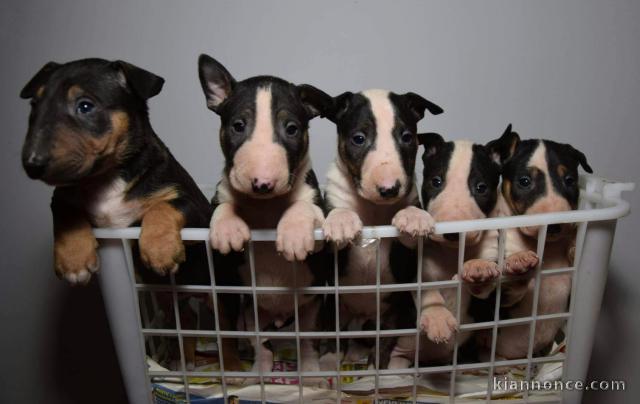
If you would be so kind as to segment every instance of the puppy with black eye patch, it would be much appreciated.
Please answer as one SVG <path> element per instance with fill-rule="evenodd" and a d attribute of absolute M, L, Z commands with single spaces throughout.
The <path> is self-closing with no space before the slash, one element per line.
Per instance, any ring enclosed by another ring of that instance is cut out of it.
<path fill-rule="evenodd" d="M 325 198 L 330 211 L 323 227 L 326 240 L 335 242 L 339 249 L 339 285 L 370 285 L 376 283 L 376 249 L 380 248 L 380 284 L 405 283 L 415 279 L 417 267 L 415 247 L 416 236 L 424 236 L 432 232 L 434 223 L 431 217 L 421 209 L 414 174 L 418 143 L 416 135 L 417 122 L 423 118 L 426 110 L 435 115 L 444 112 L 440 107 L 414 93 L 399 94 L 377 89 L 354 93 L 348 92 L 334 98 L 332 108 L 325 115 L 337 125 L 338 139 L 338 156 L 329 168 Z M 383 329 L 412 327 L 415 322 L 414 306 L 409 293 L 381 293 L 380 317 Z M 371 323 L 376 321 L 376 294 L 345 294 L 340 296 L 340 326 L 345 329 L 353 322 Z M 401 368 L 409 366 L 413 358 L 411 338 L 400 338 L 396 341 L 388 340 L 395 345 L 381 348 L 380 367 Z M 397 240 L 385 238 L 371 245 L 365 240 L 357 242 L 363 226 L 389 225 L 391 223 L 398 228 L 402 236 Z"/>
<path fill-rule="evenodd" d="M 324 243 L 314 241 L 313 230 L 324 223 L 323 201 L 308 153 L 308 122 L 331 103 L 331 97 L 310 85 L 295 85 L 276 77 L 262 75 L 237 82 L 224 66 L 206 54 L 199 57 L 199 76 L 208 107 L 221 117 L 220 142 L 226 160 L 222 180 L 218 183 L 214 201 L 216 207 L 210 223 L 211 246 L 221 252 L 242 251 L 246 242 L 250 240 L 250 229 L 277 229 L 276 246 L 265 242 L 253 244 L 256 285 L 294 288 L 325 284 L 324 255 L 318 252 Z M 279 329 L 290 323 L 295 312 L 294 297 L 291 293 L 259 295 L 258 302 L 260 329 Z M 298 301 L 301 331 L 315 330 L 321 296 L 300 294 Z M 302 370 L 318 370 L 318 354 L 311 340 L 302 340 Z M 255 347 L 256 357 L 253 370 L 272 371 L 273 353 L 262 343 Z M 243 325 L 247 330 L 254 330 L 253 304 L 247 304 Z M 244 285 L 252 284 L 249 259 L 239 267 Z"/>
<path fill-rule="evenodd" d="M 578 176 L 578 165 L 591 174 L 591 169 L 584 154 L 570 145 L 542 139 L 521 140 L 509 125 L 502 138 L 490 143 L 495 159 L 502 163 L 502 190 L 499 200 L 501 213 L 506 216 L 568 211 L 577 208 L 579 195 Z M 507 258 L 504 270 L 516 277 L 521 276 L 523 280 L 504 284 L 502 295 L 501 308 L 507 318 L 516 318 L 530 316 L 532 312 L 534 289 L 534 280 L 531 275 L 539 260 L 535 253 L 539 227 L 524 227 L 507 230 L 505 247 Z M 553 224 L 548 226 L 541 269 L 565 268 L 573 265 L 576 233 L 575 224 Z M 537 313 L 541 315 L 564 312 L 567 308 L 571 289 L 571 274 L 560 274 L 541 278 Z M 499 329 L 495 355 L 508 359 L 525 358 L 528 352 L 529 324 Z M 537 321 L 532 353 L 539 355 L 549 348 L 563 324 L 563 320 Z M 490 347 L 491 340 L 487 337 L 486 346 Z"/>
<path fill-rule="evenodd" d="M 497 215 L 496 206 L 501 168 L 492 159 L 489 148 L 467 141 L 446 141 L 439 135 L 432 132 L 417 135 L 425 150 L 422 156 L 424 166 L 421 193 L 424 206 L 436 222 L 481 219 Z M 454 335 L 458 325 L 456 317 L 456 288 L 447 288 L 442 290 L 432 289 L 423 291 L 419 299 L 420 321 L 419 325 L 426 335 L 420 342 L 420 362 L 441 363 L 451 359 L 455 341 Z M 495 260 L 484 259 L 494 251 L 490 246 L 497 243 L 497 232 L 492 231 L 465 232 L 465 248 L 462 278 L 467 284 L 469 290 L 463 288 L 459 309 L 462 323 L 470 322 L 468 311 L 471 294 L 486 297 L 491 291 L 486 288 L 499 274 Z M 430 282 L 457 279 L 459 247 L 459 233 L 445 234 L 431 234 L 424 248 L 422 279 Z M 465 336 L 457 341 L 462 345 L 469 336 Z"/>
<path fill-rule="evenodd" d="M 176 276 L 176 283 L 208 284 L 208 270 L 204 245 L 184 246 L 179 232 L 185 227 L 203 227 L 207 225 L 213 210 L 206 198 L 189 175 L 175 159 L 153 130 L 149 121 L 147 100 L 160 92 L 164 82 L 161 77 L 123 61 L 109 61 L 101 59 L 84 59 L 62 64 L 48 62 L 24 87 L 19 96 L 32 100 L 29 126 L 22 152 L 22 163 L 29 177 L 41 180 L 55 188 L 51 204 L 54 232 L 54 261 L 56 274 L 72 284 L 85 284 L 98 269 L 97 243 L 91 227 L 124 227 L 140 224 L 141 232 L 136 248 L 141 261 L 156 272 L 140 271 L 146 283 L 150 279 L 161 282 L 155 274 L 163 276 L 180 270 Z M 223 344 L 225 363 L 230 367 L 240 367 L 236 351 L 230 344 Z M 185 352 L 188 362 L 195 350 L 195 340 L 185 337 Z M 218 274 L 221 283 L 232 274 L 232 270 Z M 229 318 L 223 314 L 220 319 L 222 325 Z M 234 304 L 227 305 L 223 298 L 220 305 L 233 308 Z"/>

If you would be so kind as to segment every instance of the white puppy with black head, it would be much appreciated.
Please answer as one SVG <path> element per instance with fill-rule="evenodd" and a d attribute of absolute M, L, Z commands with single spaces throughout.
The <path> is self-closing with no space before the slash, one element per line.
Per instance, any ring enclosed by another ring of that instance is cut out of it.
<path fill-rule="evenodd" d="M 225 165 L 222 180 L 218 183 L 214 200 L 215 209 L 211 221 L 211 245 L 224 254 L 234 251 L 242 251 L 250 236 L 250 229 L 277 229 L 277 238 L 275 248 L 272 243 L 254 242 L 255 282 L 257 286 L 274 286 L 292 288 L 285 294 L 260 294 L 258 299 L 259 329 L 279 329 L 291 322 L 295 312 L 293 289 L 315 285 L 324 285 L 326 271 L 322 254 L 311 254 L 322 247 L 322 242 L 315 244 L 313 231 L 324 223 L 323 201 L 308 153 L 308 122 L 325 106 L 331 104 L 331 97 L 309 85 L 295 85 L 273 76 L 259 76 L 237 82 L 221 64 L 208 56 L 202 54 L 199 60 L 199 74 L 208 107 L 221 117 L 220 142 L 225 158 Z M 321 295 L 299 294 L 300 330 L 310 331 L 316 328 Z M 317 352 L 311 339 L 302 339 L 302 370 L 318 370 Z M 255 347 L 256 357 L 253 370 L 272 371 L 273 352 L 263 343 Z M 244 318 L 240 321 L 247 330 L 255 330 L 253 304 L 247 304 Z M 242 284 L 253 284 L 248 256 L 239 267 Z"/>
<path fill-rule="evenodd" d="M 418 144 L 416 133 L 417 122 L 424 117 L 425 109 L 435 115 L 443 112 L 440 107 L 414 93 L 398 94 L 383 90 L 368 90 L 360 93 L 347 92 L 335 98 L 332 110 L 326 114 L 338 127 L 338 155 L 327 174 L 326 200 L 329 212 L 323 228 L 326 239 L 336 243 L 341 249 L 339 255 L 339 285 L 371 285 L 376 283 L 377 247 L 379 251 L 381 284 L 406 283 L 415 279 L 417 267 L 414 236 L 425 236 L 433 230 L 434 221 L 421 209 L 414 174 Z M 415 308 L 409 292 L 381 293 L 380 307 L 381 329 L 412 327 L 415 322 Z M 345 329 L 353 321 L 362 322 L 365 328 L 374 328 L 377 315 L 376 294 L 341 294 L 340 299 L 340 326 Z M 411 364 L 413 348 L 403 343 L 402 337 L 395 345 L 381 348 L 380 367 L 388 366 L 392 368 L 405 367 Z M 370 243 L 358 239 L 363 226 L 376 226 L 394 224 L 403 234 L 400 240 L 384 239 Z"/>
<path fill-rule="evenodd" d="M 489 148 L 467 141 L 444 141 L 440 135 L 433 133 L 419 134 L 420 143 L 424 145 L 423 161 L 424 165 L 422 189 L 422 197 L 425 208 L 437 222 L 481 219 L 497 215 L 496 206 L 501 168 L 494 162 Z M 421 338 L 420 351 L 421 362 L 434 363 L 444 363 L 451 359 L 455 341 L 454 337 L 458 324 L 456 317 L 457 288 L 426 289 L 420 298 L 420 326 L 426 334 L 426 338 Z M 467 283 L 461 292 L 460 319 L 462 323 L 470 322 L 469 308 L 470 296 L 486 297 L 492 290 L 491 283 L 499 274 L 494 257 L 497 240 L 497 231 L 474 231 L 465 233 L 465 246 L 462 279 Z M 422 280 L 430 282 L 457 279 L 459 250 L 459 233 L 431 234 L 424 248 Z M 459 336 L 459 344 L 463 344 L 470 335 Z M 485 259 L 489 253 L 492 259 Z"/>

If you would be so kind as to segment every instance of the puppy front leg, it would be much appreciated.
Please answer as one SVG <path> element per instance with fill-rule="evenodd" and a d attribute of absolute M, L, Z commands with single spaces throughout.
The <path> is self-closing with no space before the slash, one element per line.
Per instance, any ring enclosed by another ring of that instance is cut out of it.
<path fill-rule="evenodd" d="M 323 229 L 325 240 L 335 242 L 338 248 L 342 248 L 357 238 L 360 234 L 364 225 L 357 213 L 352 210 L 345 208 L 335 208 L 329 212 L 323 226 Z"/>
<path fill-rule="evenodd" d="M 148 267 L 152 269 L 160 275 L 165 275 L 169 273 L 175 273 L 178 269 L 180 264 L 185 261 L 185 250 L 180 233 L 185 224 L 185 219 L 184 214 L 171 204 L 167 202 L 161 202 L 154 205 L 145 212 L 142 219 L 140 239 L 139 240 L 140 252 L 143 263 Z"/>
<path fill-rule="evenodd" d="M 297 201 L 290 206 L 285 212 L 278 223 L 276 231 L 276 248 L 278 252 L 282 254 L 287 261 L 302 261 L 315 250 L 314 229 L 321 226 L 324 219 L 324 216 L 320 207 L 305 201 Z"/>
<path fill-rule="evenodd" d="M 456 318 L 447 307 L 444 299 L 439 290 L 429 290 L 422 293 L 421 304 L 421 311 L 420 326 L 430 340 L 436 343 L 447 343 L 456 331 L 458 326 Z"/>
<path fill-rule="evenodd" d="M 472 295 L 481 299 L 486 299 L 495 288 L 495 283 L 494 281 L 500 274 L 497 263 L 491 260 L 483 259 L 471 259 L 464 262 L 462 275 L 461 277 L 464 282 L 465 289 Z"/>
<path fill-rule="evenodd" d="M 219 204 L 214 211 L 210 224 L 210 238 L 211 246 L 223 254 L 227 254 L 232 251 L 242 251 L 244 245 L 250 238 L 250 229 L 243 219 L 238 216 L 232 203 L 225 202 Z"/>
<path fill-rule="evenodd" d="M 319 353 L 317 348 L 318 342 L 311 339 L 302 339 L 300 345 L 301 352 L 300 367 L 303 372 L 320 371 Z M 316 298 L 300 308 L 300 330 L 304 332 L 309 331 L 314 331 L 318 329 L 318 321 L 321 304 L 320 299 Z M 304 377 L 303 384 L 309 386 L 324 386 L 328 384 L 327 379 L 320 377 Z"/>
<path fill-rule="evenodd" d="M 91 225 L 84 215 L 71 207 L 54 193 L 51 206 L 53 216 L 54 238 L 54 264 L 56 275 L 61 279 L 65 279 L 73 285 L 88 283 L 91 277 L 99 268 L 99 261 L 96 250 L 98 244 L 93 234 Z"/>
<path fill-rule="evenodd" d="M 415 248 L 417 244 L 417 237 L 422 236 L 422 237 L 427 236 L 433 232 L 435 226 L 435 222 L 431 215 L 426 211 L 415 206 L 410 206 L 397 212 L 392 219 L 392 225 L 396 227 L 400 232 L 399 241 L 408 248 Z"/>

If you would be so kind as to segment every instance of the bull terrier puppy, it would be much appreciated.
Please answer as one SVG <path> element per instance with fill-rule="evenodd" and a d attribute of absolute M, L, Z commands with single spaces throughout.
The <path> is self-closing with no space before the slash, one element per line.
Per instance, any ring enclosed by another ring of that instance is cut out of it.
<path fill-rule="evenodd" d="M 414 180 L 415 161 L 418 145 L 416 134 L 417 122 L 423 118 L 426 110 L 435 115 L 444 112 L 440 107 L 414 93 L 399 94 L 376 89 L 355 93 L 347 92 L 334 98 L 333 109 L 326 115 L 337 125 L 338 139 L 338 156 L 328 169 L 325 199 L 330 210 L 323 227 L 326 240 L 335 242 L 339 249 L 339 285 L 371 285 L 376 283 L 377 248 L 379 248 L 380 284 L 409 283 L 416 278 L 417 266 L 414 237 L 428 235 L 434 227 L 433 219 L 421 209 L 418 194 Z M 409 292 L 382 293 L 380 297 L 381 329 L 414 327 L 415 322 L 414 305 Z M 376 294 L 344 294 L 340 296 L 340 328 L 347 328 L 352 321 L 375 326 L 377 314 Z M 399 338 L 389 360 L 388 346 L 380 350 L 380 367 L 401 368 L 411 364 L 416 340 Z M 358 238 L 363 226 L 382 226 L 392 223 L 403 233 L 399 240 L 386 238 L 372 242 Z"/>
<path fill-rule="evenodd" d="M 97 243 L 91 227 L 125 227 L 138 224 L 141 228 L 136 257 L 155 271 L 142 271 L 140 275 L 146 283 L 167 283 L 166 274 L 178 272 L 175 279 L 177 284 L 209 284 L 206 249 L 201 245 L 184 246 L 179 232 L 185 227 L 203 227 L 209 222 L 212 212 L 210 204 L 189 175 L 176 160 L 151 127 L 148 115 L 147 100 L 160 92 L 164 82 L 161 77 L 123 61 L 109 61 L 101 59 L 84 59 L 62 64 L 49 62 L 26 84 L 19 96 L 31 100 L 32 107 L 27 134 L 22 153 L 23 166 L 30 178 L 41 180 L 55 187 L 51 204 L 54 226 L 54 262 L 56 274 L 72 284 L 85 284 L 98 269 Z M 238 352 L 226 342 L 223 346 L 225 361 L 231 368 L 239 368 Z M 195 351 L 195 339 L 185 337 L 185 353 L 188 364 L 192 364 Z M 229 318 L 222 306 L 231 307 L 224 298 L 221 302 L 221 325 Z M 220 281 L 233 274 L 230 270 L 219 274 Z M 187 304 L 180 300 L 181 312 Z"/>
<path fill-rule="evenodd" d="M 295 85 L 276 77 L 262 75 L 237 82 L 224 66 L 206 54 L 199 57 L 199 75 L 207 106 L 221 117 L 220 141 L 225 160 L 225 167 L 214 197 L 215 210 L 210 223 L 210 236 L 212 247 L 224 254 L 234 251 L 242 251 L 250 238 L 250 229 L 276 229 L 277 235 L 276 245 L 264 242 L 254 243 L 255 280 L 256 286 L 271 286 L 292 288 L 285 294 L 261 294 L 257 300 L 260 330 L 279 329 L 290 323 L 295 311 L 293 289 L 325 284 L 322 254 L 309 255 L 322 248 L 322 242 L 314 243 L 314 229 L 322 226 L 324 220 L 323 201 L 308 153 L 308 122 L 331 103 L 331 97 L 310 85 Z M 321 296 L 300 293 L 298 303 L 300 315 L 300 331 L 315 330 Z M 258 347 L 252 337 L 255 350 L 254 371 L 272 371 L 273 354 L 262 341 Z M 311 340 L 305 338 L 302 342 L 302 370 L 318 370 L 318 354 Z M 248 303 L 242 323 L 249 330 L 255 330 L 253 303 Z M 249 258 L 239 268 L 242 281 L 246 286 L 252 284 Z"/>
<path fill-rule="evenodd" d="M 591 169 L 584 154 L 569 145 L 541 139 L 521 140 L 509 125 L 503 136 L 489 145 L 502 165 L 502 190 L 499 200 L 501 214 L 507 216 L 576 210 L 579 196 L 578 165 L 591 174 Z M 521 276 L 522 280 L 504 284 L 501 302 L 502 312 L 508 319 L 531 316 L 535 283 L 532 271 L 538 264 L 538 258 L 535 253 L 539 228 L 534 226 L 506 230 L 505 263 L 503 272 L 516 277 Z M 565 268 L 573 265 L 576 233 L 574 224 L 553 224 L 548 226 L 541 269 Z M 542 277 L 537 311 L 539 315 L 564 312 L 567 308 L 571 290 L 571 274 L 560 274 Z M 499 328 L 496 355 L 502 358 L 514 359 L 527 357 L 529 338 L 529 324 Z M 563 320 L 537 321 L 532 353 L 539 355 L 549 348 L 563 324 Z M 490 339 L 485 339 L 487 345 L 491 343 Z"/>
<path fill-rule="evenodd" d="M 421 194 L 425 208 L 436 222 L 480 219 L 495 216 L 500 174 L 500 167 L 492 159 L 490 148 L 467 141 L 445 141 L 440 135 L 433 133 L 419 134 L 420 143 L 424 145 L 423 161 L 424 167 Z M 485 297 L 491 292 L 490 284 L 499 274 L 495 260 L 485 258 L 485 254 L 494 252 L 489 246 L 497 241 L 497 231 L 474 231 L 465 233 L 465 246 L 462 279 L 470 287 L 462 290 L 460 307 L 456 308 L 457 288 L 433 289 L 422 291 L 419 301 L 420 319 L 419 325 L 427 336 L 420 341 L 420 361 L 431 363 L 441 363 L 451 359 L 455 341 L 454 335 L 458 325 L 455 313 L 459 309 L 461 322 L 466 323 L 470 322 L 468 311 L 470 294 Z M 423 282 L 444 281 L 458 278 L 459 233 L 431 234 L 424 250 L 422 276 Z M 460 345 L 468 339 L 468 334 L 459 338 Z"/>

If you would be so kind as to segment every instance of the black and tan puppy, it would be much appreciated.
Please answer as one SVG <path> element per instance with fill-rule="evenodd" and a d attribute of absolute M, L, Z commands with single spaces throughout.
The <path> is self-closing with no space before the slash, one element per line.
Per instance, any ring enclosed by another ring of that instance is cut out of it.
<path fill-rule="evenodd" d="M 323 105 L 331 103 L 331 97 L 309 85 L 295 85 L 273 76 L 259 76 L 237 82 L 222 65 L 207 55 L 201 55 L 199 61 L 199 73 L 208 108 L 221 117 L 220 142 L 226 160 L 222 180 L 218 183 L 214 202 L 216 206 L 210 225 L 212 247 L 223 253 L 243 250 L 245 244 L 250 238 L 250 229 L 276 229 L 277 239 L 275 244 L 264 242 L 254 243 L 256 285 L 293 288 L 314 285 L 324 285 L 326 268 L 322 266 L 322 254 L 308 255 L 322 247 L 322 243 L 315 243 L 313 231 L 324 223 L 323 201 L 308 153 L 308 121 L 318 115 Z M 279 329 L 290 322 L 295 313 L 294 296 L 290 291 L 286 294 L 262 294 L 258 298 L 260 329 Z M 316 328 L 320 296 L 300 294 L 298 302 L 300 317 L 300 330 L 309 331 Z M 311 340 L 303 339 L 302 344 L 302 370 L 318 370 L 318 354 Z M 272 371 L 273 353 L 262 343 L 255 347 L 256 357 L 253 370 Z M 239 268 L 244 285 L 252 284 L 249 259 Z M 255 326 L 252 305 L 247 305 L 243 326 L 253 331 Z M 297 261 L 295 268 L 290 261 Z"/>
<path fill-rule="evenodd" d="M 339 256 L 340 285 L 370 285 L 376 283 L 376 245 L 354 242 L 364 226 L 395 225 L 404 236 L 399 240 L 385 238 L 380 241 L 380 280 L 382 284 L 410 282 L 416 275 L 416 255 L 413 236 L 426 235 L 432 231 L 434 223 L 429 215 L 421 209 L 414 174 L 418 142 L 416 134 L 417 122 L 423 118 L 426 109 L 434 115 L 443 112 L 441 108 L 414 93 L 398 94 L 383 90 L 368 90 L 356 94 L 348 92 L 336 97 L 331 111 L 326 114 L 337 126 L 338 138 L 338 156 L 327 173 L 326 201 L 330 211 L 323 227 L 326 239 L 335 242 L 341 249 Z M 382 293 L 380 310 L 383 329 L 415 327 L 415 313 L 410 293 Z M 352 321 L 375 324 L 377 311 L 375 293 L 363 294 L 344 294 L 340 296 L 340 326 L 346 329 Z M 410 365 L 415 347 L 400 338 L 395 344 L 388 367 L 401 368 Z M 381 354 L 381 367 L 387 367 L 386 352 Z"/>
<path fill-rule="evenodd" d="M 591 174 L 591 169 L 584 154 L 567 144 L 561 144 L 550 140 L 534 139 L 521 141 L 518 135 L 509 126 L 501 138 L 489 144 L 503 165 L 502 176 L 501 211 L 504 216 L 569 211 L 577 208 L 579 195 L 578 176 L 578 165 Z M 504 300 L 501 305 L 507 318 L 516 318 L 530 316 L 532 312 L 534 289 L 534 281 L 528 272 L 537 267 L 538 259 L 535 253 L 539 227 L 524 227 L 506 230 L 506 257 L 520 257 L 505 263 L 505 269 L 510 268 L 510 275 L 520 275 L 525 278 L 524 282 L 506 283 L 503 287 Z M 548 226 L 541 269 L 565 268 L 573 265 L 576 233 L 574 224 L 554 224 Z M 560 274 L 541 277 L 537 314 L 541 315 L 564 312 L 567 308 L 571 289 L 571 274 Z M 514 359 L 526 357 L 529 339 L 529 324 L 500 328 L 496 348 L 496 355 L 503 358 Z M 550 347 L 564 320 L 537 321 L 532 353 L 539 354 Z"/>
<path fill-rule="evenodd" d="M 185 259 L 185 249 L 179 232 L 185 227 L 206 227 L 213 209 L 189 175 L 174 158 L 152 129 L 147 113 L 147 100 L 160 92 L 164 80 L 152 73 L 122 61 L 110 61 L 99 59 L 84 59 L 63 64 L 47 63 L 26 85 L 19 96 L 31 99 L 32 110 L 29 119 L 29 127 L 22 153 L 23 166 L 29 176 L 56 187 L 51 204 L 54 224 L 54 256 L 56 274 L 73 284 L 85 284 L 98 269 L 97 243 L 91 227 L 124 227 L 141 224 L 139 249 L 142 262 L 160 275 L 176 272 Z M 198 281 L 203 274 L 207 277 L 206 257 L 203 247 L 199 246 L 202 251 L 193 256 L 191 264 L 178 274 L 177 281 L 184 277 L 186 282 Z M 232 349 L 226 357 L 231 365 L 235 353 Z"/>

